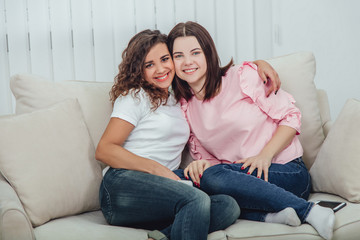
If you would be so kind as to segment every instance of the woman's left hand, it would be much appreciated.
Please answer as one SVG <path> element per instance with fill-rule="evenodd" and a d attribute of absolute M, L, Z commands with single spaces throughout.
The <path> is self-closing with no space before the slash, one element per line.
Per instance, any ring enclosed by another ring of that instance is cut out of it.
<path fill-rule="evenodd" d="M 264 180 L 267 181 L 268 181 L 268 170 L 271 164 L 271 162 L 272 158 L 263 156 L 261 154 L 256 156 L 255 156 L 239 160 L 235 161 L 235 163 L 243 163 L 241 170 L 246 168 L 249 167 L 249 169 L 248 174 L 251 175 L 254 170 L 257 169 L 257 177 L 260 178 L 261 178 L 262 172 L 264 175 Z"/>
<path fill-rule="evenodd" d="M 253 63 L 257 65 L 257 70 L 260 77 L 264 82 L 264 84 L 268 84 L 269 79 L 271 82 L 271 86 L 267 93 L 266 94 L 268 97 L 273 91 L 276 94 L 279 89 L 280 89 L 281 83 L 280 79 L 277 72 L 275 70 L 269 63 L 263 60 L 257 60 Z"/>
<path fill-rule="evenodd" d="M 197 160 L 192 162 L 184 169 L 184 177 L 185 175 L 186 179 L 189 179 L 189 174 L 190 176 L 190 177 L 196 186 L 200 187 L 200 178 L 201 178 L 204 171 L 211 166 L 210 162 L 206 160 Z"/>

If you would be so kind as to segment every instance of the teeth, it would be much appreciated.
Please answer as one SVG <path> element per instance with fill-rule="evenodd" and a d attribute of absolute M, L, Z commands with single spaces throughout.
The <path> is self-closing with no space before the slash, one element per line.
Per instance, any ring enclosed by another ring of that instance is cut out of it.
<path fill-rule="evenodd" d="M 198 69 L 187 69 L 189 70 L 184 70 L 185 73 L 190 73 L 196 71 Z"/>
<path fill-rule="evenodd" d="M 158 77 L 156 78 L 161 80 L 166 78 L 167 76 L 167 74 L 165 74 L 165 75 L 161 77 Z"/>

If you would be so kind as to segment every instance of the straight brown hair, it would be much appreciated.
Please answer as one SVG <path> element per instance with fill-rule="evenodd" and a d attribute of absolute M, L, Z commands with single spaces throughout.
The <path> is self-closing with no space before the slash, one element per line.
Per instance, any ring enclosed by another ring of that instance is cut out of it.
<path fill-rule="evenodd" d="M 168 36 L 168 47 L 171 55 L 173 55 L 173 47 L 175 39 L 179 37 L 194 36 L 199 43 L 205 55 L 207 65 L 207 69 L 205 82 L 203 88 L 205 88 L 205 95 L 203 101 L 209 100 L 216 96 L 219 91 L 220 91 L 222 76 L 224 76 L 229 68 L 234 64 L 232 59 L 226 66 L 222 67 L 220 65 L 220 60 L 213 40 L 211 36 L 207 30 L 202 26 L 195 22 L 189 21 L 184 23 L 178 23 L 170 32 Z M 178 101 L 182 98 L 189 101 L 193 96 L 190 87 L 187 82 L 181 79 L 176 75 L 172 84 L 175 96 Z"/>

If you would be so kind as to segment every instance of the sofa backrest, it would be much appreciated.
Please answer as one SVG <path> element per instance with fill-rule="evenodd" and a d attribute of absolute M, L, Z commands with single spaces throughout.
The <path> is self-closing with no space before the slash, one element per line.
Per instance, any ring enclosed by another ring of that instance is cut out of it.
<path fill-rule="evenodd" d="M 320 106 L 318 100 L 318 93 L 314 81 L 316 69 L 316 64 L 314 55 L 310 52 L 300 52 L 296 53 L 269 59 L 268 61 L 278 73 L 282 83 L 281 87 L 295 98 L 296 104 L 301 111 L 302 115 L 301 123 L 302 121 L 301 131 L 299 138 L 302 144 L 304 151 L 303 159 L 309 170 L 314 162 L 322 144 L 325 138 L 324 132 L 322 127 L 323 123 L 320 112 Z"/>
<path fill-rule="evenodd" d="M 11 88 L 16 100 L 16 113 L 18 114 L 30 112 L 38 109 L 46 107 L 68 98 L 77 98 L 82 109 L 86 123 L 95 146 L 97 145 L 108 122 L 112 109 L 109 99 L 109 93 L 112 83 L 75 81 L 51 82 L 38 76 L 30 74 L 19 74 L 12 77 L 11 82 Z M 301 133 L 299 137 L 304 149 L 304 161 L 309 169 L 312 165 L 321 146 L 325 138 L 322 126 L 323 125 L 320 113 L 317 90 L 314 83 L 315 69 L 315 59 L 312 53 L 308 52 L 300 52 L 292 54 L 273 58 L 268 60 L 278 73 L 282 82 L 282 88 L 294 96 L 297 105 L 300 109 L 302 113 L 302 122 Z"/>

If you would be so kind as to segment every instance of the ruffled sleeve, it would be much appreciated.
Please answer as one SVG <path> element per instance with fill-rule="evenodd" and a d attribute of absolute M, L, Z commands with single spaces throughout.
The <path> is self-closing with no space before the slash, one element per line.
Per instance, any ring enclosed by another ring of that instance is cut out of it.
<path fill-rule="evenodd" d="M 218 160 L 203 147 L 198 139 L 192 131 L 191 125 L 189 122 L 187 115 L 188 103 L 185 99 L 181 99 L 180 102 L 182 111 L 190 127 L 190 136 L 188 142 L 188 146 L 190 153 L 190 154 L 194 160 L 207 160 L 213 165 L 221 163 L 222 162 Z"/>
<path fill-rule="evenodd" d="M 269 87 L 265 85 L 258 74 L 256 65 L 250 62 L 244 62 L 242 66 L 239 69 L 238 73 L 240 81 L 240 87 L 242 91 L 246 96 L 250 97 L 253 102 L 265 113 L 279 125 L 285 125 L 293 128 L 297 131 L 297 135 L 300 134 L 301 120 L 301 113 L 299 109 L 295 106 L 295 101 L 293 97 L 288 93 L 281 89 L 280 88 L 276 95 L 272 93 L 269 97 L 266 97 L 266 93 Z"/>

